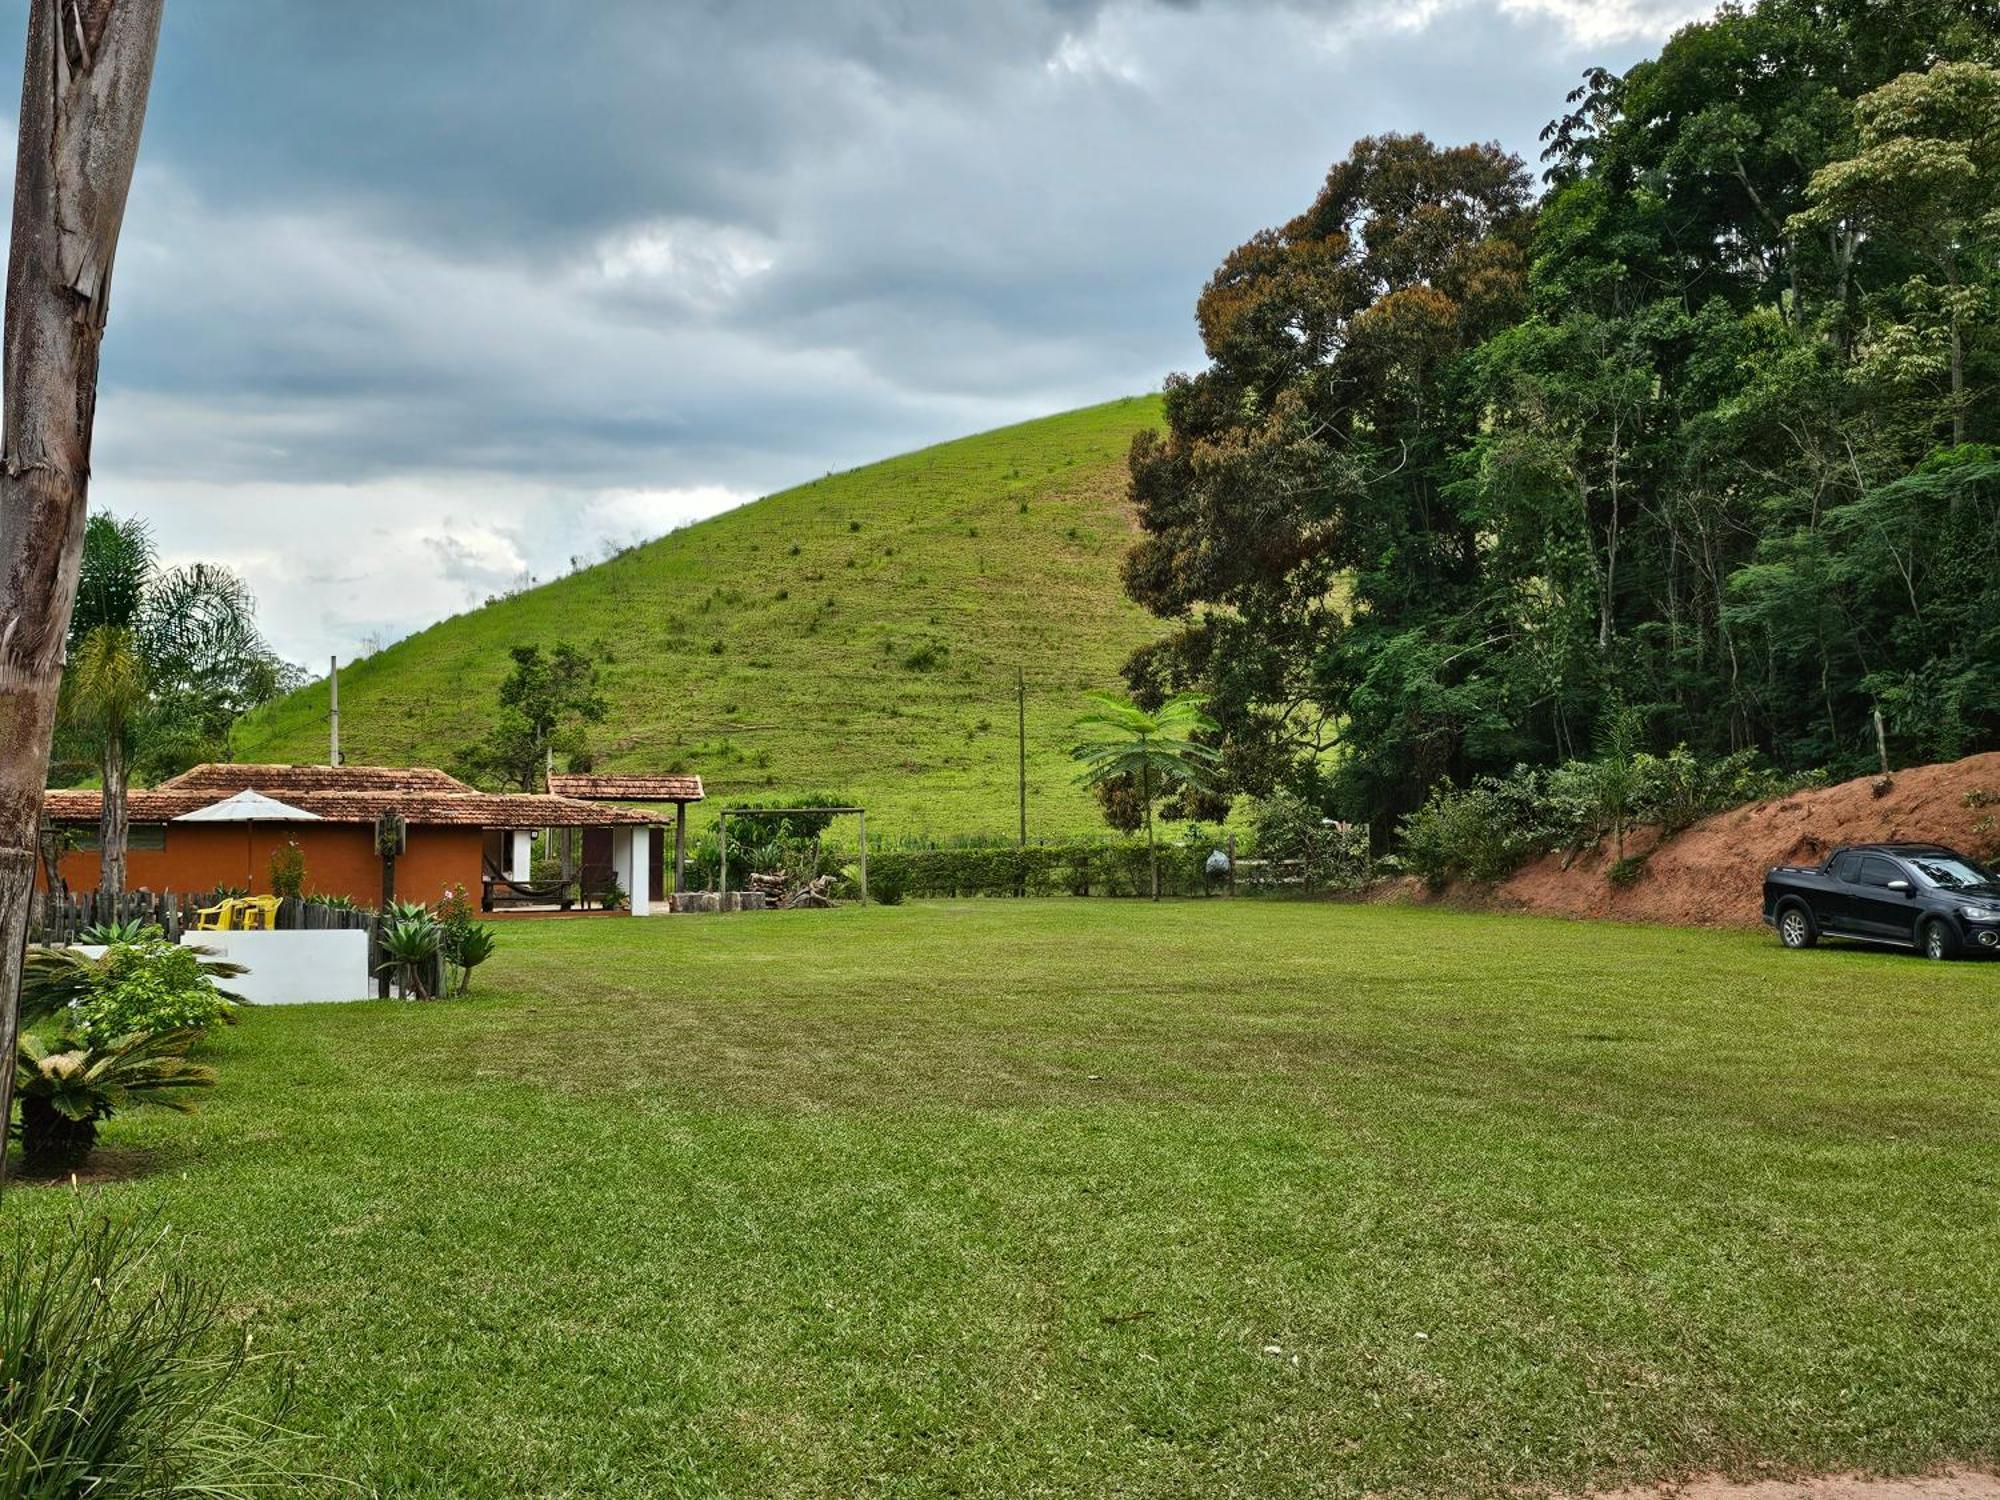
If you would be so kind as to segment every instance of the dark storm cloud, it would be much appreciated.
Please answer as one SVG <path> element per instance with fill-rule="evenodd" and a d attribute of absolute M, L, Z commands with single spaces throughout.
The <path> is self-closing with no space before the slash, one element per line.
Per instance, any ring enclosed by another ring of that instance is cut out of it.
<path fill-rule="evenodd" d="M 148 132 L 120 259 L 96 467 L 99 502 L 152 515 L 172 548 L 234 562 L 256 582 L 280 641 L 304 656 L 409 629 L 494 585 L 789 482 L 950 435 L 1155 386 L 1165 371 L 1196 362 L 1191 299 L 1227 248 L 1308 202 L 1327 166 L 1360 134 L 1422 128 L 1443 139 L 1498 138 L 1523 151 L 1585 62 L 1621 63 L 1656 43 L 1688 0 L 1258 0 L 1173 4 L 1157 0 L 776 0 L 755 4 L 609 0 L 170 0 Z M 358 574 L 328 562 L 363 544 L 388 561 Z M 12 6 L 0 47 L 21 46 Z"/>

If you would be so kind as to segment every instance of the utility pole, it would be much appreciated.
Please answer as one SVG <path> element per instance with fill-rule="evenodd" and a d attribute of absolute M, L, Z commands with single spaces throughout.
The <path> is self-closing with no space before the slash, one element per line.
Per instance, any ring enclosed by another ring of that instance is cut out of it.
<path fill-rule="evenodd" d="M 338 677 L 338 657 L 330 657 L 330 767 L 339 767 L 342 763 L 340 744 L 340 719 Z"/>
<path fill-rule="evenodd" d="M 1019 819 L 1018 846 L 1025 849 L 1027 837 L 1025 711 L 1025 687 L 1024 670 L 1017 666 L 1017 735 L 1018 757 L 1018 799 Z"/>

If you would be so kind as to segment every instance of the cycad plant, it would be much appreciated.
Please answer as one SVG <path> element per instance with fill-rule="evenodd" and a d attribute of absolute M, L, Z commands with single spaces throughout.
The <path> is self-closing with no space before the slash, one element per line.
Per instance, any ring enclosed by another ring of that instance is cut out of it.
<path fill-rule="evenodd" d="M 17 1042 L 15 1095 L 21 1112 L 20 1136 L 25 1169 L 34 1174 L 54 1174 L 81 1164 L 95 1145 L 100 1121 L 133 1104 L 155 1104 L 184 1112 L 190 1107 L 183 1095 L 215 1084 L 213 1069 L 187 1061 L 186 1052 L 201 1033 L 185 1030 L 152 1035 L 134 1034 L 106 1044 L 89 1044 L 61 1031 L 53 1036 L 24 1031 Z"/>
<path fill-rule="evenodd" d="M 1193 738 L 1197 733 L 1213 733 L 1220 727 L 1205 712 L 1205 698 L 1192 694 L 1176 695 L 1152 713 L 1117 695 L 1097 693 L 1088 695 L 1099 707 L 1076 724 L 1088 737 L 1071 752 L 1083 766 L 1079 781 L 1090 788 L 1127 778 L 1138 787 L 1147 835 L 1152 900 L 1159 900 L 1160 886 L 1153 810 L 1156 799 L 1175 783 L 1206 792 L 1214 789 L 1221 752 Z"/>

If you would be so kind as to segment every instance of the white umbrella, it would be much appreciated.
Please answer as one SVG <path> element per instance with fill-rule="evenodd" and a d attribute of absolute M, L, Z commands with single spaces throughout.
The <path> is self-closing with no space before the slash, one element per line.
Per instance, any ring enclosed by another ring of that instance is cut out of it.
<path fill-rule="evenodd" d="M 251 788 L 225 799 L 177 817 L 172 821 L 185 822 L 322 821 L 319 815 L 273 799 Z"/>

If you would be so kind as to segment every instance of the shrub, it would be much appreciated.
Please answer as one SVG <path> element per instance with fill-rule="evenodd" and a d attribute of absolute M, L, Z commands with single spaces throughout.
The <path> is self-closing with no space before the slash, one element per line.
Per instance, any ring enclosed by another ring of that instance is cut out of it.
<path fill-rule="evenodd" d="M 1610 883 L 1621 888 L 1629 887 L 1636 883 L 1645 868 L 1645 856 L 1630 856 L 1618 859 L 1607 869 L 1607 878 Z"/>
<path fill-rule="evenodd" d="M 1788 775 L 1766 767 L 1753 751 L 1706 759 L 1681 745 L 1664 755 L 1622 753 L 1596 761 L 1573 761 L 1545 770 L 1521 766 L 1504 778 L 1482 777 L 1462 788 L 1438 786 L 1424 806 L 1404 820 L 1400 829 L 1405 863 L 1436 886 L 1451 878 L 1500 880 L 1530 858 L 1560 848 L 1579 850 L 1633 825 L 1656 825 L 1671 835 L 1710 814 L 1824 782 L 1824 774 Z"/>
<path fill-rule="evenodd" d="M 13 1235 L 0 1282 L 0 1494 L 27 1500 L 136 1500 L 145 1497 L 211 1496 L 221 1499 L 274 1492 L 293 1477 L 280 1471 L 271 1455 L 282 1408 L 261 1419 L 244 1414 L 239 1391 L 248 1362 L 248 1336 L 227 1326 L 222 1297 L 168 1262 L 161 1235 L 148 1224 L 77 1213 L 43 1228 Z"/>
<path fill-rule="evenodd" d="M 72 1008 L 66 1024 L 80 1042 L 103 1045 L 119 1038 L 174 1032 L 200 1032 L 229 1015 L 231 999 L 215 982 L 215 972 L 240 973 L 236 966 L 204 964 L 202 949 L 167 942 L 158 928 L 147 928 L 138 940 L 112 944 L 89 971 L 87 992 Z"/>
<path fill-rule="evenodd" d="M 493 929 L 485 924 L 475 924 L 459 935 L 455 949 L 447 957 L 455 972 L 454 994 L 468 993 L 472 970 L 491 957 L 497 946 L 497 938 Z"/>
<path fill-rule="evenodd" d="M 908 891 L 908 873 L 892 864 L 886 868 L 870 869 L 868 884 L 868 896 L 870 900 L 882 905 L 895 906 L 902 904 Z"/>
<path fill-rule="evenodd" d="M 1296 866 L 1304 888 L 1356 889 L 1367 882 L 1371 866 L 1367 827 L 1326 820 L 1319 808 L 1290 792 L 1280 791 L 1256 800 L 1251 805 L 1252 836 L 1257 857 L 1276 865 Z"/>
<path fill-rule="evenodd" d="M 154 928 L 142 918 L 114 919 L 100 922 L 81 928 L 76 940 L 82 944 L 107 946 L 138 941 Z"/>
<path fill-rule="evenodd" d="M 302 849 L 295 840 L 288 840 L 285 844 L 274 850 L 269 860 L 268 869 L 271 894 L 281 898 L 298 899 L 303 893 L 306 870 Z"/>
<path fill-rule="evenodd" d="M 1460 790 L 1445 786 L 1437 788 L 1423 807 L 1405 819 L 1401 828 L 1404 862 L 1435 888 L 1454 878 L 1494 880 L 1504 877 L 1537 850 L 1543 838 L 1531 777 L 1517 776 L 1505 779 L 1485 777 Z"/>
<path fill-rule="evenodd" d="M 439 953 L 446 970 L 445 991 L 451 994 L 465 994 L 469 989 L 471 970 L 491 956 L 498 943 L 494 931 L 477 920 L 475 907 L 463 884 L 458 884 L 447 890 L 436 910 L 435 919 L 439 933 Z"/>

